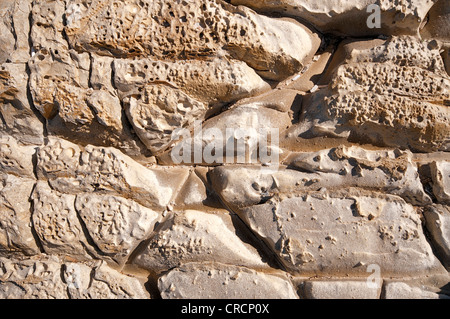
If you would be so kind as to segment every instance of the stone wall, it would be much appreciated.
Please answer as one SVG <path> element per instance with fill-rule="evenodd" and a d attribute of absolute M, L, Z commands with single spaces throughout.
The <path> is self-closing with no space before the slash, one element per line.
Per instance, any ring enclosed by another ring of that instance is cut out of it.
<path fill-rule="evenodd" d="M 0 2 L 0 298 L 450 298 L 450 58 L 450 4 L 448 0 L 271 1 L 221 0 L 9 0 Z"/>

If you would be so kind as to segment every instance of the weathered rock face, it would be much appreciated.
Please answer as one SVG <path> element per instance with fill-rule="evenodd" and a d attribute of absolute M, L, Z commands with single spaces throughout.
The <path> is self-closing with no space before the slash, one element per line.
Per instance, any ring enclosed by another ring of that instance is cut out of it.
<path fill-rule="evenodd" d="M 45 258 L 38 260 L 31 259 L 19 261 L 0 258 L 0 294 L 1 298 L 20 299 L 114 299 L 148 298 L 148 294 L 142 284 L 138 279 L 123 275 L 112 269 L 102 262 L 97 262 L 91 265 L 80 263 L 68 262 L 64 263 L 56 258 Z"/>
<path fill-rule="evenodd" d="M 61 299 L 160 298 L 324 299 L 329 298 L 449 298 L 450 236 L 450 69 L 449 0 L 337 0 L 315 1 L 300 0 L 258 1 L 236 0 L 10 0 L 0 2 L 0 298 L 57 298 Z"/>
<path fill-rule="evenodd" d="M 176 214 L 162 225 L 154 236 L 149 241 L 146 248 L 135 258 L 134 263 L 149 270 L 160 271 L 164 271 L 188 262 L 198 262 L 212 260 L 223 263 L 236 265 L 240 265 L 257 268 L 266 268 L 267 266 L 261 260 L 256 251 L 250 246 L 244 244 L 235 234 L 232 225 L 232 221 L 229 215 L 215 215 L 191 210 Z"/>
<path fill-rule="evenodd" d="M 258 272 L 244 267 L 232 266 L 228 266 L 216 263 L 214 264 L 189 263 L 179 268 L 176 268 L 160 278 L 158 282 L 158 286 L 164 299 L 181 299 L 185 298 L 202 299 L 268 299 L 294 299 L 298 298 L 292 285 L 289 280 L 285 278 Z M 193 286 L 192 281 L 197 283 Z"/>
<path fill-rule="evenodd" d="M 286 267 L 301 275 L 311 275 L 328 273 L 342 276 L 349 275 L 356 276 L 367 273 L 365 265 L 378 264 L 386 275 L 398 276 L 413 274 L 440 272 L 442 266 L 433 254 L 422 232 L 420 220 L 414 208 L 396 196 L 369 194 L 351 191 L 336 193 L 318 192 L 308 193 L 304 195 L 270 200 L 266 203 L 247 208 L 241 209 L 240 215 L 246 222 L 278 255 Z M 417 260 L 412 265 L 409 260 Z"/>
<path fill-rule="evenodd" d="M 417 34 L 419 28 L 422 24 L 429 10 L 437 0 L 405 0 L 399 1 L 377 0 L 362 0 L 356 1 L 342 0 L 307 1 L 309 0 L 282 0 L 278 1 L 266 0 L 257 1 L 243 0 L 231 0 L 231 3 L 238 5 L 245 5 L 266 13 L 275 12 L 297 17 L 310 23 L 323 32 L 330 32 L 354 36 L 362 36 L 382 34 Z M 380 14 L 380 27 L 372 29 L 367 27 L 367 20 L 373 21 L 371 14 L 379 10 Z M 373 9 L 372 5 L 377 5 L 379 9 Z"/>
<path fill-rule="evenodd" d="M 375 145 L 408 148 L 419 152 L 449 151 L 449 133 L 448 126 L 450 115 L 447 105 L 449 99 L 450 81 L 445 72 L 438 50 L 430 50 L 422 43 L 410 37 L 401 37 L 388 40 L 383 44 L 370 49 L 342 48 L 348 54 L 334 70 L 328 87 L 313 94 L 304 102 L 304 110 L 301 116 L 302 123 L 299 133 L 304 134 L 336 136 L 345 136 L 354 141 L 371 143 Z"/>

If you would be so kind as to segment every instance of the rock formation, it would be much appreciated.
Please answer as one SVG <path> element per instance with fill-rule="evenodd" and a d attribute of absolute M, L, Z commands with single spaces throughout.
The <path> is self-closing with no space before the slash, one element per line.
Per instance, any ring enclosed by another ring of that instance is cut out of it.
<path fill-rule="evenodd" d="M 313 298 L 450 298 L 450 39 L 449 0 L 354 1 L 260 0 L 138 0 L 9 0 L 0 2 L 0 298 L 24 299 L 199 298 Z"/>

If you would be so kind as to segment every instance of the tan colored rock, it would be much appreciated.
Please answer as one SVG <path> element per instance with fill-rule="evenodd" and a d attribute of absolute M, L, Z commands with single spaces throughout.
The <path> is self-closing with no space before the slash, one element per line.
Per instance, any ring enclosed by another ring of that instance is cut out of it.
<path fill-rule="evenodd" d="M 318 48 L 319 40 L 311 31 L 294 21 L 279 20 L 258 15 L 253 11 L 243 7 L 238 8 L 217 0 L 183 2 L 175 6 L 164 1 L 136 1 L 131 0 L 119 3 L 94 1 L 88 4 L 83 1 L 75 1 L 67 7 L 67 26 L 65 30 L 71 44 L 75 49 L 99 52 L 123 58 L 146 55 L 156 60 L 206 58 L 219 54 L 224 47 L 231 57 L 244 61 L 264 76 L 273 79 L 279 79 L 295 72 Z"/>
<path fill-rule="evenodd" d="M 80 263 L 68 263 L 64 265 L 63 270 L 64 280 L 67 284 L 67 288 L 70 299 L 149 299 L 149 295 L 141 281 L 136 278 L 122 274 L 111 268 L 104 262 L 99 262 L 92 268 Z"/>
<path fill-rule="evenodd" d="M 277 165 L 283 152 L 278 146 L 278 139 L 280 134 L 289 127 L 291 120 L 289 114 L 265 107 L 257 103 L 251 103 L 237 106 L 195 126 L 193 132 L 179 132 L 174 138 L 174 147 L 160 157 L 168 163 L 201 164 L 207 165 L 225 163 L 256 163 L 261 162 Z"/>
<path fill-rule="evenodd" d="M 366 281 L 344 281 L 309 281 L 304 283 L 303 288 L 306 299 L 379 299 L 381 292 L 381 286 L 378 288 L 373 288 L 368 285 Z"/>
<path fill-rule="evenodd" d="M 190 263 L 174 269 L 162 277 L 158 280 L 158 287 L 161 293 L 162 299 L 184 299 L 188 298 L 195 299 L 296 299 L 298 298 L 292 285 L 288 278 L 282 275 L 273 275 L 255 271 L 244 267 L 222 265 L 218 263 L 211 264 L 195 263 Z"/>
<path fill-rule="evenodd" d="M 54 256 L 41 258 L 42 260 L 31 259 L 19 260 L 15 260 L 4 258 L 0 258 L 0 298 L 19 299 L 68 299 L 66 286 L 61 277 L 61 262 Z"/>
<path fill-rule="evenodd" d="M 53 188 L 63 193 L 76 194 L 83 192 L 95 192 L 99 194 L 113 194 L 131 199 L 146 207 L 158 209 L 164 208 L 171 203 L 188 176 L 189 168 L 175 167 L 147 168 L 125 155 L 117 149 L 97 147 L 90 145 L 86 146 L 84 150 L 80 151 L 78 145 L 59 139 L 49 138 L 47 144 L 38 151 L 37 170 L 38 178 L 48 180 Z"/>
<path fill-rule="evenodd" d="M 411 153 L 399 151 L 371 151 L 356 146 L 348 147 L 341 146 L 336 148 L 315 152 L 293 153 L 282 162 L 289 167 L 282 166 L 276 171 L 264 170 L 264 167 L 236 166 L 222 166 L 213 169 L 209 174 L 213 188 L 227 204 L 233 207 L 245 207 L 262 203 L 277 195 L 285 195 L 302 194 L 308 191 L 324 189 L 331 190 L 339 190 L 345 187 L 359 187 L 376 191 L 381 191 L 400 196 L 410 203 L 422 205 L 431 203 L 431 199 L 424 191 L 418 175 L 417 168 L 413 163 Z"/>
<path fill-rule="evenodd" d="M 84 234 L 82 226 L 79 220 L 74 206 L 75 200 L 75 195 L 62 194 L 56 191 L 52 190 L 46 182 L 38 181 L 31 197 L 33 201 L 33 208 L 32 219 L 33 227 L 43 247 L 44 251 L 48 254 L 53 254 L 63 256 L 69 256 L 78 260 L 87 260 L 91 259 L 90 251 L 93 250 Z"/>
<path fill-rule="evenodd" d="M 26 178 L 35 179 L 33 160 L 33 157 L 36 152 L 36 146 L 28 146 L 20 145 L 17 140 L 10 136 L 5 135 L 0 137 L 0 172 L 2 173 L 9 174 Z"/>
<path fill-rule="evenodd" d="M 365 36 L 383 34 L 403 34 L 414 35 L 418 33 L 419 29 L 424 21 L 428 11 L 437 0 L 403 0 L 399 1 L 379 0 L 376 1 L 372 0 L 346 1 L 336 0 L 313 1 L 303 0 L 282 0 L 278 1 L 264 0 L 257 1 L 243 0 L 231 0 L 231 3 L 238 5 L 245 5 L 260 11 L 267 13 L 271 13 L 275 12 L 290 16 L 298 17 L 316 26 L 319 30 L 323 32 L 348 35 L 353 36 Z M 367 21 L 374 11 L 368 7 L 373 4 L 378 5 L 380 10 L 380 28 L 369 28 Z"/>
<path fill-rule="evenodd" d="M 257 73 L 244 62 L 215 57 L 209 60 L 182 60 L 172 61 L 163 59 L 162 61 L 147 59 L 115 59 L 113 65 L 114 71 L 114 83 L 122 96 L 139 95 L 139 89 L 148 84 L 164 84 L 182 91 L 201 102 L 213 105 L 221 105 L 232 102 L 245 97 L 256 95 L 270 89 L 269 84 L 262 79 Z"/>
<path fill-rule="evenodd" d="M 130 200 L 110 195 L 81 194 L 76 196 L 75 207 L 96 247 L 103 253 L 111 258 L 120 264 L 124 263 L 129 255 L 139 243 L 147 237 L 153 230 L 154 225 L 160 218 L 159 214 Z"/>
<path fill-rule="evenodd" d="M 112 269 L 103 262 L 94 262 L 90 264 L 63 262 L 53 256 L 44 257 L 40 260 L 33 259 L 15 260 L 0 258 L 0 298 L 21 299 L 135 299 L 147 299 L 149 296 L 139 279 L 124 275 Z"/>
<path fill-rule="evenodd" d="M 445 43 L 450 44 L 450 24 L 449 20 L 450 16 L 450 8 L 448 0 L 438 0 L 434 5 L 429 12 L 427 17 L 429 19 L 424 27 L 420 32 L 421 36 L 426 39 L 433 39 L 441 41 Z"/>
<path fill-rule="evenodd" d="M 432 181 L 433 192 L 437 199 L 439 203 L 450 205 L 450 161 L 433 161 L 430 165 Z"/>
<path fill-rule="evenodd" d="M 4 63 L 0 65 L 0 133 L 13 136 L 20 142 L 28 144 L 41 144 L 43 141 L 44 127 L 42 122 L 38 119 L 29 103 L 27 95 L 27 84 L 28 78 L 26 72 L 26 66 L 23 64 Z"/>
<path fill-rule="evenodd" d="M 383 292 L 384 299 L 450 299 L 450 297 L 443 294 L 440 294 L 417 287 L 411 286 L 406 283 L 400 282 L 390 282 L 384 285 Z"/>
<path fill-rule="evenodd" d="M 2 43 L 2 47 L 0 49 L 0 64 L 7 62 L 18 63 L 25 63 L 29 59 L 30 51 L 28 39 L 29 39 L 30 27 L 29 23 L 23 23 L 28 20 L 31 9 L 31 0 L 20 1 L 16 0 L 14 1 L 5 1 L 0 4 L 0 43 Z"/>
<path fill-rule="evenodd" d="M 0 223 L 0 256 L 22 255 L 32 255 L 39 254 L 40 251 L 33 234 L 31 215 L 31 208 L 29 200 L 32 191 L 35 184 L 35 180 L 4 174 L 0 174 L 0 214 L 1 218 Z"/>
<path fill-rule="evenodd" d="M 188 210 L 180 213 L 176 213 L 159 228 L 146 244 L 146 248 L 137 255 L 133 263 L 141 267 L 158 272 L 162 272 L 189 262 L 218 262 L 226 264 L 245 266 L 253 268 L 268 268 L 255 249 L 242 241 L 236 234 L 230 215 L 226 214 L 214 214 L 191 210 Z"/>
<path fill-rule="evenodd" d="M 335 69 L 329 86 L 313 94 L 304 101 L 304 111 L 301 117 L 298 134 L 304 134 L 308 132 L 314 136 L 343 136 L 355 141 L 383 146 L 407 148 L 415 151 L 428 152 L 440 150 L 446 151 L 450 148 L 448 125 L 450 121 L 450 112 L 445 105 L 450 97 L 450 81 L 444 70 L 442 60 L 437 50 L 430 50 L 423 44 L 410 37 L 392 38 L 380 46 L 363 50 L 354 49 L 346 63 Z"/>
<path fill-rule="evenodd" d="M 450 210 L 448 206 L 438 205 L 433 205 L 426 208 L 423 213 L 426 221 L 425 225 L 430 234 L 430 240 L 432 241 L 433 245 L 438 252 L 438 256 L 442 262 L 447 268 L 450 268 Z"/>
<path fill-rule="evenodd" d="M 434 255 L 423 233 L 419 216 L 411 205 L 407 204 L 397 196 L 358 191 L 351 189 L 338 192 L 313 192 L 300 196 L 291 196 L 271 199 L 267 203 L 241 209 L 239 215 L 259 237 L 263 239 L 278 255 L 283 264 L 292 272 L 302 275 L 368 276 L 364 265 L 376 264 L 380 267 L 382 276 L 405 277 L 427 273 L 441 273 L 444 269 Z"/>
<path fill-rule="evenodd" d="M 137 134 L 141 140 L 154 155 L 165 150 L 172 142 L 172 135 L 176 129 L 183 128 L 192 130 L 196 120 L 203 120 L 207 110 L 206 105 L 191 98 L 186 94 L 179 90 L 166 85 L 150 85 L 145 87 L 139 98 L 131 96 L 128 101 L 127 114 Z"/>
<path fill-rule="evenodd" d="M 204 208 L 205 203 L 208 199 L 209 190 L 201 178 L 197 175 L 196 171 L 191 171 L 189 176 L 179 193 L 175 201 L 175 205 L 182 207 L 189 208 Z"/>

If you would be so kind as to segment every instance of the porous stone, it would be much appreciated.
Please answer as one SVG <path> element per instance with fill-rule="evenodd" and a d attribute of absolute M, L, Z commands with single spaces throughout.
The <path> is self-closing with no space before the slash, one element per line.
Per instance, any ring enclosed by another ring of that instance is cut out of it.
<path fill-rule="evenodd" d="M 96 1 L 89 3 L 82 1 L 71 2 L 66 11 L 67 23 L 65 31 L 72 46 L 81 50 L 100 52 L 118 57 L 149 56 L 156 60 L 204 58 L 220 53 L 224 49 L 231 57 L 242 60 L 265 76 L 274 79 L 280 79 L 300 68 L 303 62 L 318 49 L 318 37 L 302 25 L 291 21 L 275 19 L 259 15 L 245 7 L 237 8 L 219 0 L 181 2 L 176 5 L 162 1 L 137 1 L 129 0 L 119 3 L 112 1 Z"/>
<path fill-rule="evenodd" d="M 213 169 L 209 174 L 213 188 L 227 204 L 233 207 L 245 207 L 262 203 L 277 195 L 288 195 L 301 194 L 307 191 L 325 189 L 331 190 L 346 187 L 359 187 L 376 191 L 381 190 L 400 196 L 410 203 L 422 205 L 431 204 L 431 199 L 424 191 L 415 165 L 412 161 L 412 156 L 410 152 L 394 151 L 371 151 L 356 146 L 348 147 L 343 146 L 316 152 L 292 153 L 283 161 L 284 166 L 280 166 L 279 170 L 268 170 L 263 167 L 239 166 L 223 166 Z"/>
<path fill-rule="evenodd" d="M 66 262 L 58 259 L 54 257 L 45 257 L 39 260 L 33 259 L 15 260 L 0 258 L 0 297 L 12 299 L 132 299 L 147 299 L 149 296 L 140 280 L 133 277 L 124 275 L 112 269 L 103 262 L 96 262 L 89 264 Z"/>
<path fill-rule="evenodd" d="M 75 210 L 75 195 L 62 194 L 51 189 L 47 182 L 39 181 L 36 186 L 31 197 L 33 201 L 32 223 L 35 231 L 44 250 L 47 254 L 51 254 L 63 256 L 68 256 L 77 260 L 88 260 L 92 258 L 89 252 L 94 250 L 89 244 Z"/>
<path fill-rule="evenodd" d="M 32 107 L 29 102 L 27 95 L 27 81 L 28 81 L 25 64 L 7 63 L 0 64 L 0 133 L 13 136 L 22 143 L 31 144 L 41 144 L 43 141 L 44 129 L 44 125 L 34 112 Z"/>
<path fill-rule="evenodd" d="M 432 242 L 434 247 L 438 250 L 438 255 L 443 264 L 448 268 L 450 268 L 450 211 L 448 206 L 438 205 L 433 205 L 426 208 L 423 213 L 426 221 L 425 225 L 427 229 L 431 235 L 430 238 Z"/>
<path fill-rule="evenodd" d="M 383 295 L 384 299 L 449 299 L 450 297 L 443 294 L 439 294 L 435 292 L 426 290 L 419 287 L 411 286 L 406 283 L 400 282 L 388 282 L 383 288 Z"/>
<path fill-rule="evenodd" d="M 101 194 L 116 194 L 133 200 L 146 207 L 160 209 L 169 205 L 186 179 L 189 173 L 189 169 L 181 167 L 167 168 L 147 168 L 128 157 L 118 150 L 113 148 L 105 148 L 88 145 L 82 152 L 76 144 L 54 138 L 50 138 L 45 146 L 38 150 L 37 171 L 38 177 L 48 181 L 52 187 L 63 193 L 74 194 L 81 192 L 95 192 Z"/>
<path fill-rule="evenodd" d="M 263 204 L 241 209 L 239 214 L 252 230 L 262 238 L 278 255 L 282 263 L 292 272 L 304 275 L 320 275 L 329 274 L 340 275 L 367 276 L 365 265 L 378 264 L 383 276 L 406 277 L 423 273 L 438 273 L 444 270 L 434 255 L 423 233 L 419 216 L 413 207 L 397 196 L 357 191 L 351 189 L 339 192 L 317 191 L 298 196 L 275 198 Z"/>
<path fill-rule="evenodd" d="M 176 213 L 159 227 L 157 231 L 148 241 L 145 248 L 134 258 L 133 263 L 147 269 L 159 272 L 165 271 L 189 262 L 218 262 L 226 264 L 245 266 L 253 268 L 267 268 L 267 266 L 253 247 L 243 242 L 236 234 L 230 215 L 226 214 L 214 214 L 191 210 Z"/>
<path fill-rule="evenodd" d="M 245 63 L 240 61 L 223 59 L 216 57 L 209 60 L 195 60 L 191 61 L 181 60 L 174 61 L 166 60 L 158 61 L 147 59 L 115 59 L 113 65 L 114 71 L 114 83 L 122 97 L 139 94 L 139 89 L 143 90 L 146 84 L 162 84 L 179 89 L 201 102 L 219 106 L 228 103 L 234 102 L 242 98 L 255 95 L 270 90 L 270 85 L 263 80 L 256 72 Z"/>
<path fill-rule="evenodd" d="M 231 3 L 238 5 L 242 4 L 263 12 L 268 13 L 276 12 L 285 15 L 297 17 L 312 24 L 322 31 L 353 36 L 365 36 L 383 34 L 404 34 L 413 35 L 418 34 L 419 29 L 422 25 L 430 8 L 432 7 L 436 0 L 403 0 L 399 1 L 379 0 L 361 0 L 355 1 L 327 0 L 318 2 L 306 0 L 282 0 L 278 1 L 264 0 L 259 1 L 241 0 L 231 0 Z M 379 10 L 380 26 L 371 28 L 368 24 L 368 21 L 373 22 L 374 18 L 371 15 L 379 11 L 374 11 Z M 377 6 L 375 10 L 371 6 L 373 5 Z"/>
<path fill-rule="evenodd" d="M 153 231 L 153 227 L 160 218 L 158 213 L 148 208 L 142 206 L 133 201 L 110 195 L 81 194 L 76 196 L 75 207 L 96 247 L 103 253 L 111 258 L 120 264 L 124 263 L 129 255 L 140 242 L 145 239 Z"/>
<path fill-rule="evenodd" d="M 308 281 L 304 283 L 302 289 L 307 299 L 379 299 L 381 292 L 381 285 L 378 287 L 370 287 L 366 281 Z"/>
<path fill-rule="evenodd" d="M 31 208 L 29 200 L 32 191 L 35 184 L 34 180 L 7 174 L 0 174 L 0 214 L 1 218 L 0 223 L 0 256 L 22 255 L 34 255 L 40 253 L 37 243 L 33 235 L 33 231 L 31 217 Z"/>
<path fill-rule="evenodd" d="M 298 134 L 317 136 L 339 136 L 346 137 L 350 140 L 384 146 L 408 148 L 414 151 L 427 152 L 449 149 L 449 132 L 447 128 L 450 118 L 449 108 L 445 106 L 449 98 L 450 82 L 438 51 L 427 49 L 426 44 L 409 37 L 396 37 L 388 39 L 384 44 L 368 49 L 354 49 L 350 54 L 350 58 L 343 64 L 334 69 L 330 84 L 325 88 L 309 96 L 304 102 L 304 110 L 301 116 Z"/>
<path fill-rule="evenodd" d="M 259 272 L 243 267 L 219 264 L 189 263 L 173 270 L 158 279 L 158 285 L 162 298 L 167 299 L 182 299 L 186 298 L 199 299 L 298 299 L 298 297 L 289 279 L 282 275 L 275 275 Z"/>

